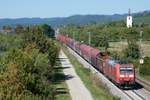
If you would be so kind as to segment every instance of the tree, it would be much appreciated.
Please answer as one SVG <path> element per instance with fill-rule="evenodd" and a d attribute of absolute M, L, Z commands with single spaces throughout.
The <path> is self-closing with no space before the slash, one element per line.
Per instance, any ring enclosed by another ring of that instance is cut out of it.
<path fill-rule="evenodd" d="M 28 100 L 23 98 L 29 98 L 27 99 L 34 100 L 30 98 L 37 98 L 40 100 L 46 99 L 53 100 L 52 97 L 52 87 L 48 79 L 49 69 L 49 63 L 48 56 L 49 55 L 40 53 L 38 49 L 33 49 L 30 51 L 24 51 L 20 49 L 14 49 L 7 51 L 4 56 L 0 59 L 0 65 L 4 66 L 3 71 L 3 73 L 1 69 L 0 76 L 1 74 L 0 81 L 0 99 L 7 99 Z"/>
<path fill-rule="evenodd" d="M 42 26 L 41 24 L 41 31 L 48 36 L 52 38 L 54 37 L 54 35 L 55 31 L 51 28 L 52 27 L 47 24 L 43 24 Z"/>
<path fill-rule="evenodd" d="M 25 47 L 31 44 L 35 44 L 35 47 L 38 48 L 41 53 L 48 53 L 51 66 L 53 66 L 55 64 L 55 60 L 57 56 L 59 48 L 57 48 L 57 47 L 51 39 L 47 38 L 47 35 L 41 32 L 41 30 L 39 26 L 35 26 L 30 30 L 34 30 L 32 32 L 28 32 L 24 34 L 23 38 L 24 42 L 24 47 Z"/>
<path fill-rule="evenodd" d="M 140 52 L 139 45 L 137 43 L 138 35 L 137 31 L 134 30 L 136 29 L 127 29 L 127 34 L 126 32 L 127 38 L 128 46 L 124 51 L 126 57 L 128 57 L 135 58 L 135 59 L 140 57 Z"/>
<path fill-rule="evenodd" d="M 5 26 L 3 26 L 3 30 L 12 30 L 12 27 L 9 25 Z"/>
<path fill-rule="evenodd" d="M 55 87 L 51 84 L 52 82 L 53 72 L 52 74 L 54 63 L 55 65 L 56 58 L 58 54 L 58 47 L 57 47 L 52 39 L 48 38 L 46 34 L 42 33 L 41 29 L 39 25 L 35 25 L 37 26 L 30 26 L 26 28 L 28 30 L 23 30 L 26 29 L 22 26 L 18 26 L 17 31 L 20 36 L 16 35 L 10 35 L 1 34 L 0 37 L 0 41 L 2 41 L 2 43 L 0 43 L 0 47 L 1 47 L 6 50 L 2 52 L 5 52 L 0 55 L 0 99 L 5 100 L 9 100 L 13 99 L 14 100 L 54 100 L 54 96 L 55 92 L 53 91 Z M 24 34 L 19 34 L 22 33 Z"/>
<path fill-rule="evenodd" d="M 21 34 L 25 32 L 23 31 L 25 31 L 23 26 L 19 24 L 17 25 L 16 26 L 15 31 L 17 34 Z"/>
<path fill-rule="evenodd" d="M 140 66 L 140 74 L 143 75 L 148 75 L 146 76 L 150 75 L 150 66 L 149 68 L 150 63 L 149 60 L 150 62 L 150 57 L 145 57 L 144 60 L 144 64 L 143 64 L 141 68 Z"/>
<path fill-rule="evenodd" d="M 136 59 L 140 57 L 140 52 L 138 44 L 134 41 L 128 41 L 128 46 L 124 51 L 126 57 L 136 58 L 134 59 Z"/>

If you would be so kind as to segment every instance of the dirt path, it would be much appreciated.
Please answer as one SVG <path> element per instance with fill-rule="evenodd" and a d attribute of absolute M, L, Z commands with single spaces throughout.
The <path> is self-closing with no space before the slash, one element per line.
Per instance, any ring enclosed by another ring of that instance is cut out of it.
<path fill-rule="evenodd" d="M 72 98 L 72 100 L 93 100 L 91 95 L 90 93 L 84 85 L 80 78 L 79 77 L 76 73 L 73 67 L 68 58 L 61 49 L 59 56 L 62 66 L 63 68 L 64 66 L 64 70 L 63 71 L 66 76 L 66 80 L 69 90 L 70 94 Z"/>

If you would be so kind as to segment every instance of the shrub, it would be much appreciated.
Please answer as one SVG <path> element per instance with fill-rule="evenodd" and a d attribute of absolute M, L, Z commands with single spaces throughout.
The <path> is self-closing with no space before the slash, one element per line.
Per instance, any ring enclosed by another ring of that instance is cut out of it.
<path fill-rule="evenodd" d="M 145 57 L 144 59 L 144 63 L 140 68 L 140 74 L 143 75 L 150 75 L 150 65 L 149 67 L 150 63 L 149 60 L 150 62 L 150 57 Z"/>
<path fill-rule="evenodd" d="M 139 47 L 135 41 L 128 41 L 128 47 L 123 51 L 125 55 L 125 57 L 130 57 L 128 58 L 132 57 L 130 58 L 135 58 L 135 59 L 140 57 L 140 52 Z"/>
<path fill-rule="evenodd" d="M 0 94 L 2 99 L 13 99 L 17 98 L 24 96 L 34 97 L 39 97 L 42 99 L 52 99 L 52 91 L 53 89 L 48 79 L 47 75 L 49 72 L 48 70 L 50 69 L 48 57 L 48 55 L 46 54 L 39 53 L 39 50 L 34 49 L 29 53 L 26 52 L 18 49 L 14 49 L 9 51 L 8 51 L 1 61 L 2 66 L 5 66 L 5 71 L 1 72 L 0 83 Z M 21 99 L 23 98 L 19 98 Z"/>

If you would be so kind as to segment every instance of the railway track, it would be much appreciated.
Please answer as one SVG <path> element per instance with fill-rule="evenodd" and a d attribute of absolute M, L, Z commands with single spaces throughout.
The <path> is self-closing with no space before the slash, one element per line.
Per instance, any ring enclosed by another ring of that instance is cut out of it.
<path fill-rule="evenodd" d="M 123 98 L 123 100 L 150 100 L 150 91 L 142 87 L 139 88 L 131 90 L 123 90 L 119 88 L 117 88 L 121 91 L 123 91 L 121 92 L 127 96 L 123 96 L 121 97 L 126 97 L 126 99 Z M 79 58 L 77 59 L 85 66 L 84 62 L 85 64 L 85 62 L 89 64 L 89 62 L 85 61 L 83 58 L 70 48 L 69 47 L 69 52 L 71 50 L 72 53 L 75 57 Z M 89 65 L 93 67 L 93 69 L 97 70 L 91 65 Z M 80 58 L 77 57 L 78 55 Z M 86 62 L 81 61 L 83 60 Z M 86 68 L 88 68 L 87 65 Z M 91 71 L 91 68 L 90 69 Z"/>
<path fill-rule="evenodd" d="M 150 83 L 146 82 L 147 81 L 140 79 L 142 78 L 137 77 L 136 79 L 136 83 L 137 82 L 143 86 L 146 90 L 150 92 Z"/>
<path fill-rule="evenodd" d="M 135 91 L 133 90 L 123 90 L 122 92 L 126 94 L 131 100 L 146 100 L 146 98 L 145 98 Z"/>
<path fill-rule="evenodd" d="M 132 92 L 133 92 L 139 97 L 143 100 L 146 100 L 145 97 L 140 94 L 135 90 L 132 90 Z"/>
<path fill-rule="evenodd" d="M 150 100 L 150 91 L 149 91 L 142 86 L 142 85 L 137 82 L 136 82 L 134 86 L 135 87 L 133 87 L 129 89 L 122 89 L 122 92 L 128 96 L 131 100 Z M 120 88 L 119 87 L 119 89 L 120 89 Z"/>

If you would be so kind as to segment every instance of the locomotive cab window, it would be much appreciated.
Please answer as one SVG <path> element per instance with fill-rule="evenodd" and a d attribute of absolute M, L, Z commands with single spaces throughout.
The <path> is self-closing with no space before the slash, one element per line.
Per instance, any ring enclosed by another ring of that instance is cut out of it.
<path fill-rule="evenodd" d="M 120 73 L 122 74 L 126 73 L 130 74 L 133 73 L 133 69 L 131 68 L 120 68 Z"/>

